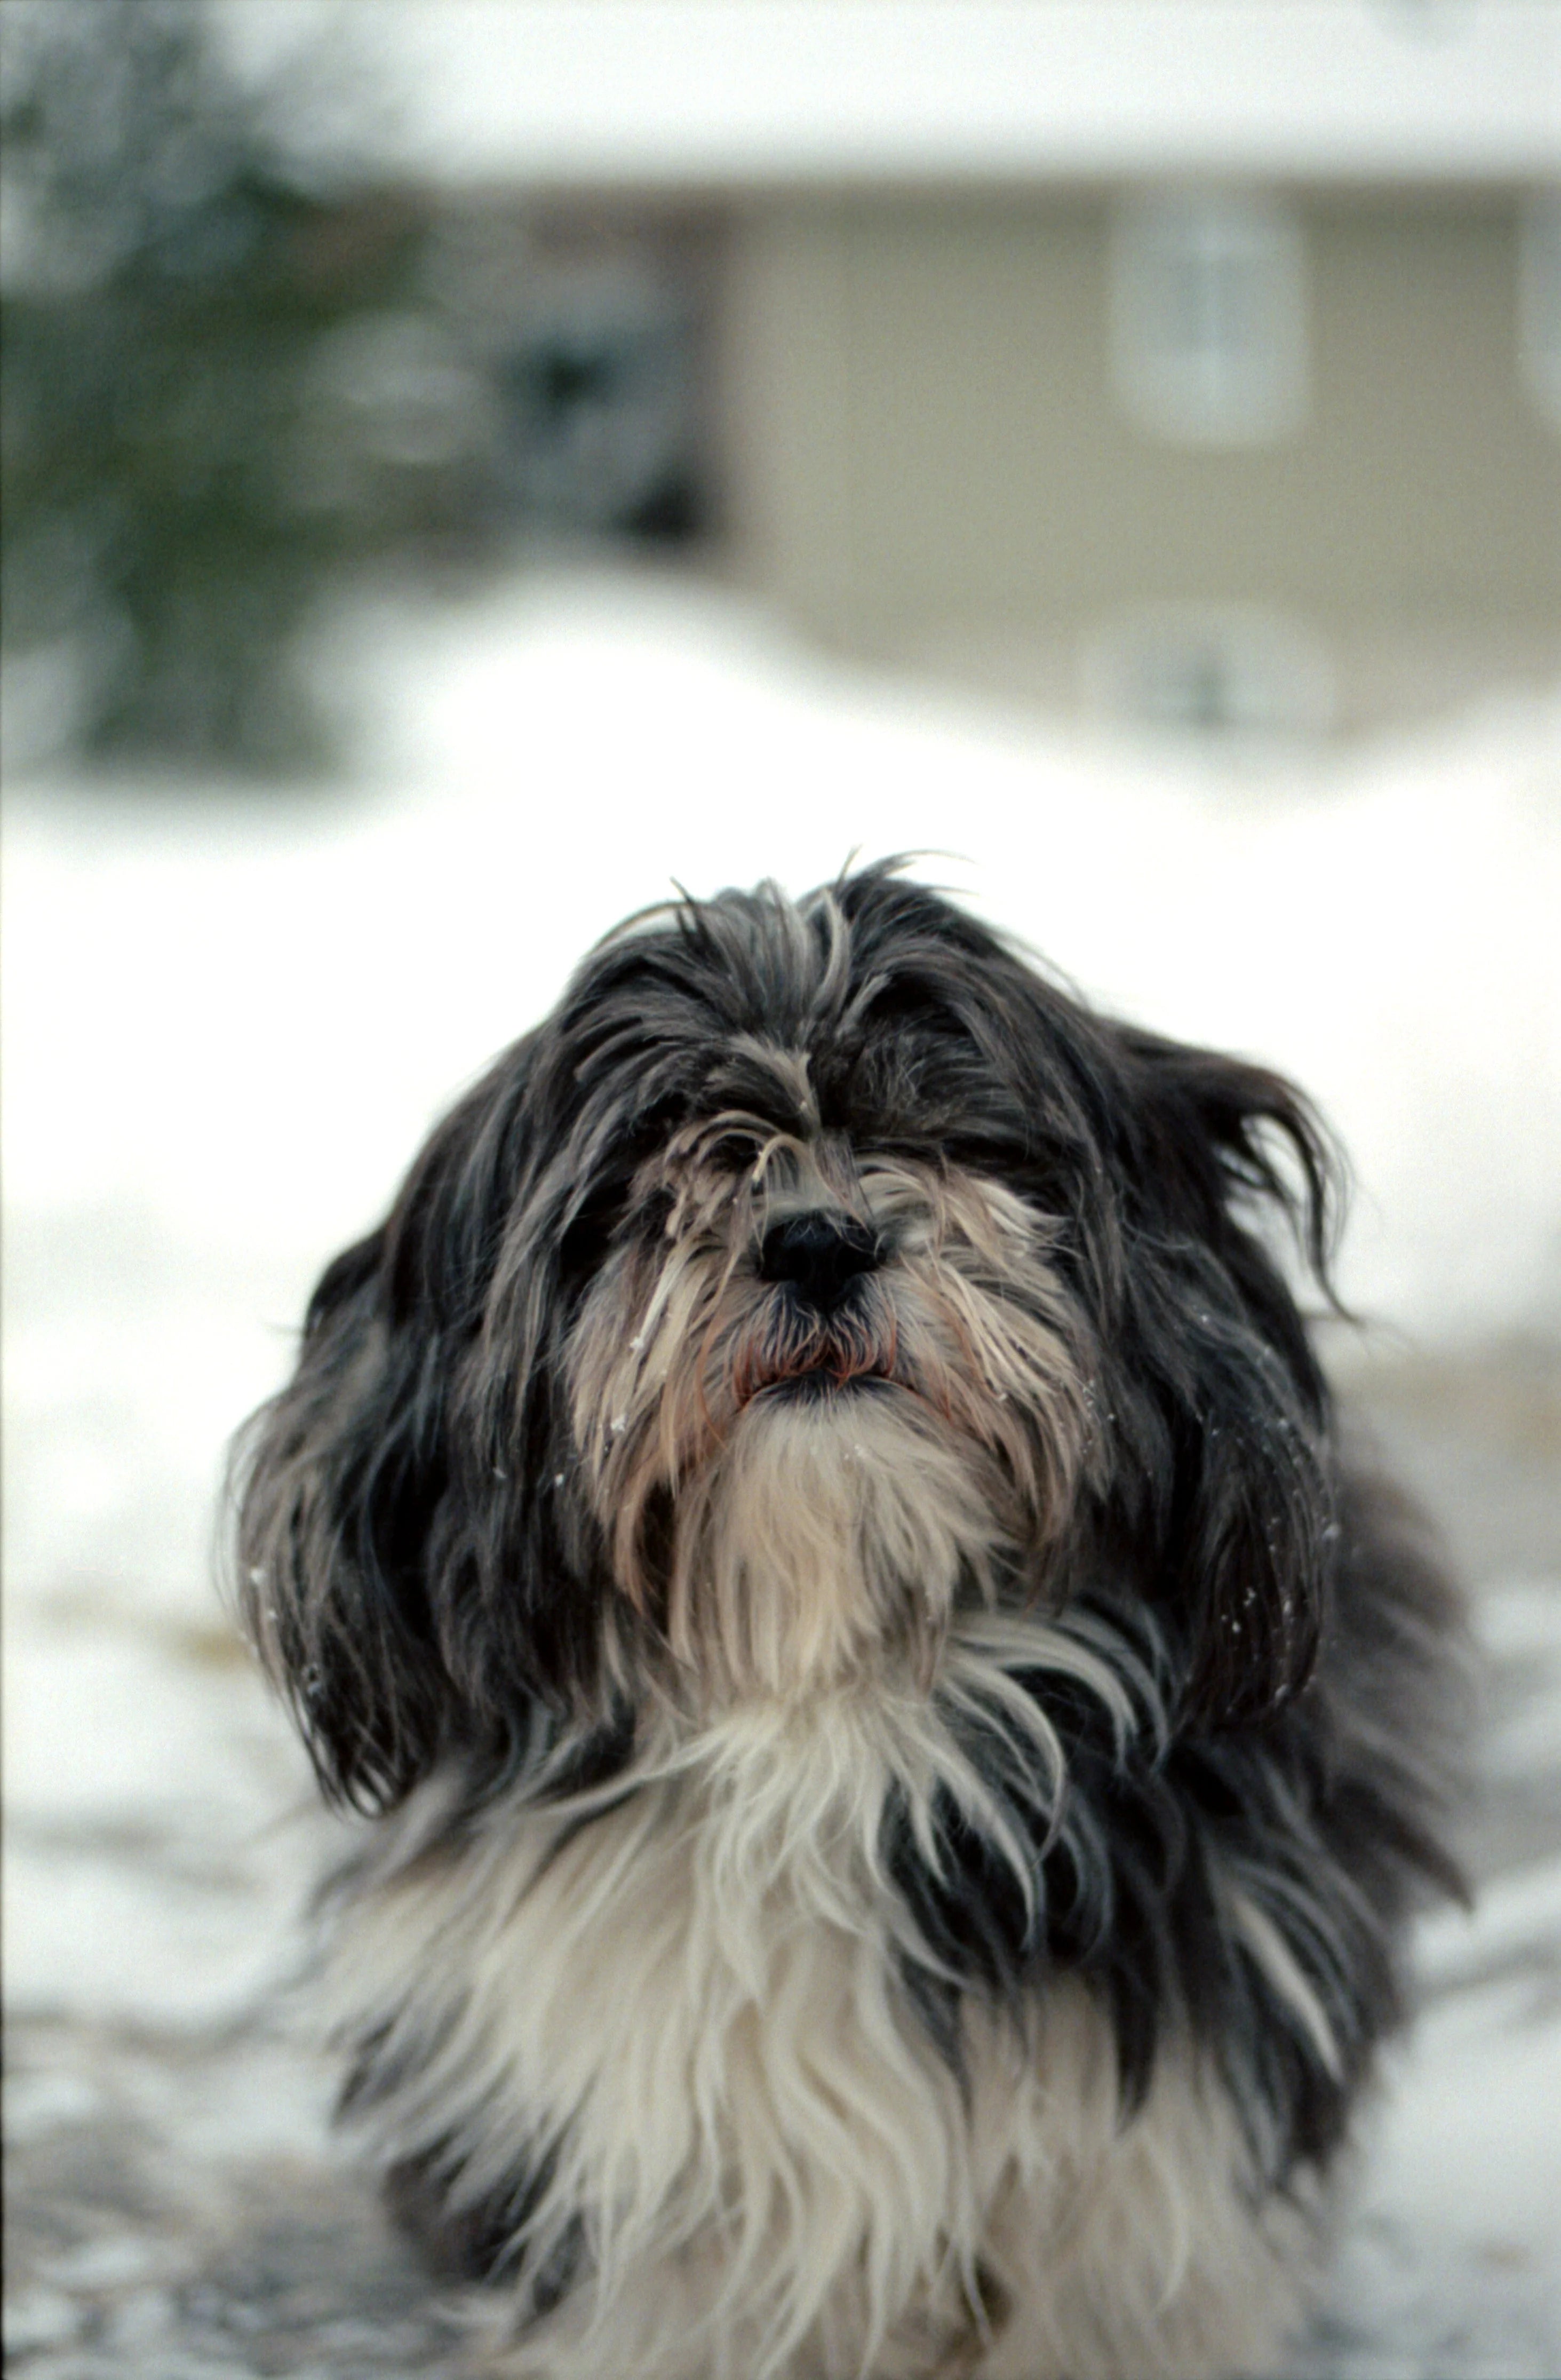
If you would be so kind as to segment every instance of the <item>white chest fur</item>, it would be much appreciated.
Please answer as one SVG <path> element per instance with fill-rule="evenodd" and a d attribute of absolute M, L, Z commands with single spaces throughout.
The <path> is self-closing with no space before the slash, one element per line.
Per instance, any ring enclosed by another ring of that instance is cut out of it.
<path fill-rule="evenodd" d="M 908 2001 L 895 1949 L 903 1917 L 876 1849 L 889 1779 L 936 1759 L 923 1717 L 841 1706 L 803 1723 L 777 1709 L 747 1711 L 652 1768 L 627 1796 L 580 1824 L 526 1803 L 495 1804 L 454 1849 L 439 1838 L 437 1783 L 385 1838 L 343 1907 L 329 1965 L 334 2011 L 348 2038 L 375 2037 L 389 2086 L 375 2111 L 379 2147 L 396 2156 L 440 2152 L 461 2168 L 457 2192 L 480 2200 L 527 2167 L 545 2177 L 529 2215 L 534 2265 L 583 2226 L 581 2279 L 561 2305 L 502 2352 L 502 2370 L 563 2380 L 768 2380 L 981 2373 L 995 2380 L 1102 2380 L 1261 2369 L 1292 2316 L 1298 2217 L 1256 2210 L 1236 2126 L 1221 2093 L 1185 2053 L 1163 2056 L 1146 2103 L 1122 2125 L 1108 2025 L 1081 1985 L 1059 1983 L 1021 2029 L 972 2010 L 962 2078 L 938 2055 Z"/>

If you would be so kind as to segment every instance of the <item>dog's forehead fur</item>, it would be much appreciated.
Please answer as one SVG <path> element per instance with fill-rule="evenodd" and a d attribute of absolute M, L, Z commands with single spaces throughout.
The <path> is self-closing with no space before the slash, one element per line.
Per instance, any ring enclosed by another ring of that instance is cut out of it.
<path fill-rule="evenodd" d="M 696 1107 L 749 1106 L 786 1129 L 914 1129 L 931 1137 L 944 1122 L 967 1132 L 985 1123 L 1023 1150 L 1048 1126 L 1076 1133 L 1080 1070 L 1106 1055 L 1092 1021 L 993 934 L 937 894 L 871 869 L 793 904 L 772 887 L 721 895 L 634 920 L 590 956 L 545 1028 L 537 1052 L 551 1096 L 587 1112 L 605 1103 L 626 1122 L 683 1116 Z"/>

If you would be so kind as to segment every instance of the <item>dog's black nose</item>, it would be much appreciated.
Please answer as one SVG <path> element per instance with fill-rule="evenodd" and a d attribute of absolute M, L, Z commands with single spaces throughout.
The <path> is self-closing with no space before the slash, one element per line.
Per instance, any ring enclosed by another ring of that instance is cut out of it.
<path fill-rule="evenodd" d="M 758 1269 L 763 1279 L 791 1283 L 806 1302 L 826 1314 L 839 1305 L 856 1277 L 878 1267 L 884 1253 L 876 1233 L 852 1217 L 832 1209 L 813 1209 L 792 1216 L 772 1225 L 764 1234 Z"/>

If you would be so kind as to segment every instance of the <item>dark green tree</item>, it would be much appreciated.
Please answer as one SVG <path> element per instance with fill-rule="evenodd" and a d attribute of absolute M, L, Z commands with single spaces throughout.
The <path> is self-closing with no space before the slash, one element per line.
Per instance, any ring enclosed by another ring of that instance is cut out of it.
<path fill-rule="evenodd" d="M 257 90 L 228 59 L 201 0 L 26 0 L 8 7 L 0 123 L 7 233 L 0 299 L 0 563 L 7 648 L 56 650 L 75 657 L 80 745 L 90 755 L 267 770 L 309 768 L 326 758 L 326 739 L 295 663 L 300 638 L 325 588 L 383 546 L 398 526 L 375 482 L 333 452 L 326 361 L 349 330 L 405 302 L 416 273 L 422 227 L 410 202 L 339 186 L 289 152 L 277 132 L 276 93 Z"/>

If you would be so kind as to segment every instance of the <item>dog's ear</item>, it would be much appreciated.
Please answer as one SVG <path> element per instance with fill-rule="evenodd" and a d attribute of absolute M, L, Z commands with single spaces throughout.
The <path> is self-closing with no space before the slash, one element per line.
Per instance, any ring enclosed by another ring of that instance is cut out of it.
<path fill-rule="evenodd" d="M 437 1334 L 393 1323 L 386 1285 L 388 1229 L 382 1229 L 335 1259 L 312 1296 L 296 1376 L 243 1433 L 235 1451 L 239 1606 L 267 1670 L 291 1703 L 325 1791 L 362 1808 L 381 1808 L 399 1798 L 433 1761 L 443 1731 L 448 1688 L 434 1639 L 427 1572 L 429 1533 L 444 1485 Z"/>
<path fill-rule="evenodd" d="M 1182 1650 L 1185 1713 L 1210 1725 L 1251 1720 L 1275 1710 L 1306 1683 L 1325 1621 L 1337 1553 L 1327 1390 L 1267 1226 L 1286 1225 L 1324 1293 L 1342 1167 L 1321 1125 L 1300 1093 L 1272 1072 L 1214 1053 L 1130 1032 L 1135 1207 L 1129 1218 L 1126 1284 L 1128 1360 L 1115 1402 L 1137 1454 L 1141 1543 L 1146 1519 L 1156 1571 L 1145 1588 L 1163 1599 Z"/>
<path fill-rule="evenodd" d="M 483 1500 L 519 1494 L 502 1464 L 488 1459 L 477 1487 L 455 1406 L 480 1336 L 485 1296 L 518 1172 L 514 1145 L 522 1084 L 514 1052 L 435 1130 L 384 1226 L 334 1260 L 313 1293 L 294 1378 L 239 1437 L 231 1473 L 236 1511 L 237 1602 L 267 1669 L 291 1702 L 326 1792 L 361 1807 L 382 1808 L 399 1799 L 453 1742 L 470 1751 L 513 1724 L 525 1697 L 514 1657 L 503 1682 L 466 1676 L 457 1645 L 476 1633 L 468 1607 L 483 1601 L 478 1541 L 494 1524 Z"/>

